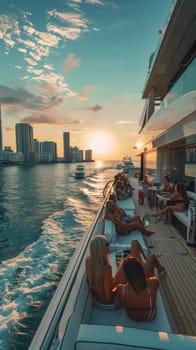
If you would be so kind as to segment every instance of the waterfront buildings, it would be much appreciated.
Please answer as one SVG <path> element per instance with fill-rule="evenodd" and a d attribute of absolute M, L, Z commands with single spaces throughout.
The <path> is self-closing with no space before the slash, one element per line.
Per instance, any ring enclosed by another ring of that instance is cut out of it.
<path fill-rule="evenodd" d="M 68 132 L 64 132 L 63 134 L 63 138 L 64 154 L 64 160 L 65 162 L 69 162 L 71 161 L 70 148 L 70 133 Z"/>
<path fill-rule="evenodd" d="M 0 105 L 0 152 L 1 152 L 3 147 L 2 144 L 2 127 L 1 114 L 1 103 Z"/>
<path fill-rule="evenodd" d="M 92 161 L 92 150 L 85 150 L 85 159 L 84 156 L 84 151 L 80 149 L 76 146 L 72 147 L 70 145 L 70 133 L 68 132 L 64 132 L 63 135 L 64 156 L 64 161 L 67 162 L 73 162 Z"/>
<path fill-rule="evenodd" d="M 57 146 L 56 142 L 52 141 L 44 141 L 40 142 L 39 140 L 33 138 L 33 128 L 30 124 L 26 123 L 17 123 L 15 127 L 16 133 L 16 152 L 13 151 L 10 146 L 5 146 L 4 150 L 0 149 L 0 164 L 17 163 L 15 164 L 26 163 L 38 163 L 42 162 L 46 163 L 51 162 L 75 162 L 92 161 L 92 150 L 85 150 L 85 160 L 84 157 L 84 151 L 80 149 L 76 146 L 72 147 L 70 145 L 70 132 L 64 132 L 63 135 L 64 155 L 63 159 L 58 158 L 57 153 Z M 0 110 L 0 126 L 1 146 L 2 148 L 1 122 L 1 108 Z"/>
<path fill-rule="evenodd" d="M 33 162 L 34 160 L 34 153 L 33 134 L 33 127 L 29 124 L 23 123 L 19 123 L 15 125 L 16 135 L 16 148 L 17 152 L 19 152 L 23 153 L 25 162 Z"/>
<path fill-rule="evenodd" d="M 51 141 L 43 141 L 45 142 L 40 142 L 40 158 L 41 162 L 53 162 L 57 160 L 57 147 L 55 142 Z"/>
<path fill-rule="evenodd" d="M 86 150 L 85 151 L 85 161 L 88 161 L 86 162 L 91 161 L 92 161 L 92 150 L 90 149 Z"/>
<path fill-rule="evenodd" d="M 40 162 L 40 142 L 36 139 L 33 140 L 34 146 L 34 158 L 35 162 Z"/>

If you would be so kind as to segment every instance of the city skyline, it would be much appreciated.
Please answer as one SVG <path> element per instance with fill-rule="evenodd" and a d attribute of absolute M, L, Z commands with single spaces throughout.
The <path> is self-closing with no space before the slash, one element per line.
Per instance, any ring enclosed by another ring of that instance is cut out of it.
<path fill-rule="evenodd" d="M 23 163 L 56 162 L 60 161 L 69 162 L 73 162 L 92 161 L 92 150 L 88 149 L 85 150 L 81 149 L 76 145 L 72 146 L 70 142 L 70 132 L 63 132 L 62 139 L 63 137 L 64 151 L 64 157 L 59 157 L 58 154 L 57 143 L 53 141 L 40 141 L 34 137 L 33 131 L 33 127 L 28 123 L 18 123 L 15 125 L 16 147 L 16 152 L 14 152 L 10 146 L 5 146 L 3 150 L 0 150 L 0 164 L 15 163 Z"/>
<path fill-rule="evenodd" d="M 115 0 L 71 0 L 67 2 L 60 0 L 57 3 L 51 0 L 45 2 L 17 0 L 17 2 L 2 0 L 0 15 L 1 82 L 0 87 L 0 102 L 2 106 L 2 116 L 3 146 L 11 146 L 15 151 L 15 142 L 14 127 L 16 123 L 30 123 L 33 127 L 37 138 L 41 141 L 45 140 L 49 141 L 54 140 L 58 145 L 59 156 L 63 156 L 62 130 L 68 130 L 72 135 L 73 144 L 77 144 L 80 149 L 93 149 L 94 159 L 121 159 L 126 153 L 136 157 L 135 144 L 139 142 L 144 144 L 148 139 L 141 139 L 138 134 L 139 128 L 139 122 L 144 105 L 141 97 L 150 59 L 162 37 L 166 23 L 174 2 L 173 0 L 141 0 L 137 1 Z"/>

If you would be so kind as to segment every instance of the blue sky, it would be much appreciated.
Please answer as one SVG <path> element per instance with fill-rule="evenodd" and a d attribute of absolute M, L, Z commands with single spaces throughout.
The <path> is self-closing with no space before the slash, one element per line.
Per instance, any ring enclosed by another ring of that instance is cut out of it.
<path fill-rule="evenodd" d="M 142 92 L 148 69 L 149 57 L 156 48 L 160 39 L 160 30 L 164 30 L 165 24 L 172 8 L 173 0 L 38 0 L 29 1 L 25 0 L 0 0 L 0 63 L 1 67 L 0 90 L 0 99 L 2 111 L 3 137 L 3 146 L 11 146 L 15 152 L 15 124 L 19 122 L 28 122 L 33 126 L 34 137 L 41 141 L 47 140 L 57 142 L 58 156 L 62 155 L 63 131 L 69 131 L 71 135 L 71 146 L 76 145 L 82 149 L 93 148 L 94 159 L 120 159 L 127 154 L 135 156 L 133 148 L 138 141 L 143 142 L 148 140 L 141 140 L 138 134 L 140 117 L 143 109 Z"/>

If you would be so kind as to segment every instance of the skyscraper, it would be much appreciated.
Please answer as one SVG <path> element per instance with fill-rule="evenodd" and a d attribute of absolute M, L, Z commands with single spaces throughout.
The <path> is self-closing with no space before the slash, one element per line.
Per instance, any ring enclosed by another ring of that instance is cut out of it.
<path fill-rule="evenodd" d="M 16 131 L 16 146 L 17 152 L 22 152 L 24 155 L 24 161 L 26 162 L 30 162 L 34 161 L 34 153 L 33 134 L 33 127 L 29 124 L 22 123 L 18 123 L 15 127 Z"/>
<path fill-rule="evenodd" d="M 71 160 L 70 144 L 70 133 L 68 132 L 64 132 L 63 134 L 64 150 L 64 161 L 66 162 L 70 162 Z"/>
<path fill-rule="evenodd" d="M 92 150 L 90 149 L 86 150 L 85 151 L 85 161 L 92 161 Z"/>
<path fill-rule="evenodd" d="M 57 157 L 57 144 L 55 142 L 51 141 L 43 141 L 45 142 L 40 142 L 40 150 L 41 160 L 44 161 L 44 160 L 47 161 L 47 157 L 48 157 L 48 161 L 56 161 Z"/>
<path fill-rule="evenodd" d="M 0 105 L 0 150 L 1 152 L 3 147 L 2 136 L 2 130 L 1 115 L 1 103 Z"/>

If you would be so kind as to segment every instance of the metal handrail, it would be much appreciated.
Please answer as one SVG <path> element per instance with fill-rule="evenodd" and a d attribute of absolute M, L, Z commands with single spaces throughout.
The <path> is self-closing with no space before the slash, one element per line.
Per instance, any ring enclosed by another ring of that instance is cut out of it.
<path fill-rule="evenodd" d="M 106 184 L 103 190 L 103 197 L 105 198 L 107 196 L 108 192 L 111 192 L 112 187 L 114 180 L 112 179 L 113 180 L 109 180 Z M 111 185 L 110 187 L 108 186 Z"/>
<path fill-rule="evenodd" d="M 105 197 L 100 207 L 96 217 L 90 228 L 84 235 L 78 246 L 75 251 L 64 273 L 56 291 L 37 330 L 33 339 L 30 345 L 29 350 L 46 350 L 50 348 L 56 337 L 57 341 L 58 333 L 58 329 L 63 312 L 77 275 L 79 269 L 87 249 L 95 228 L 99 220 L 104 206 L 107 199 L 107 197 Z M 111 192 L 112 185 L 111 185 L 107 193 Z"/>

